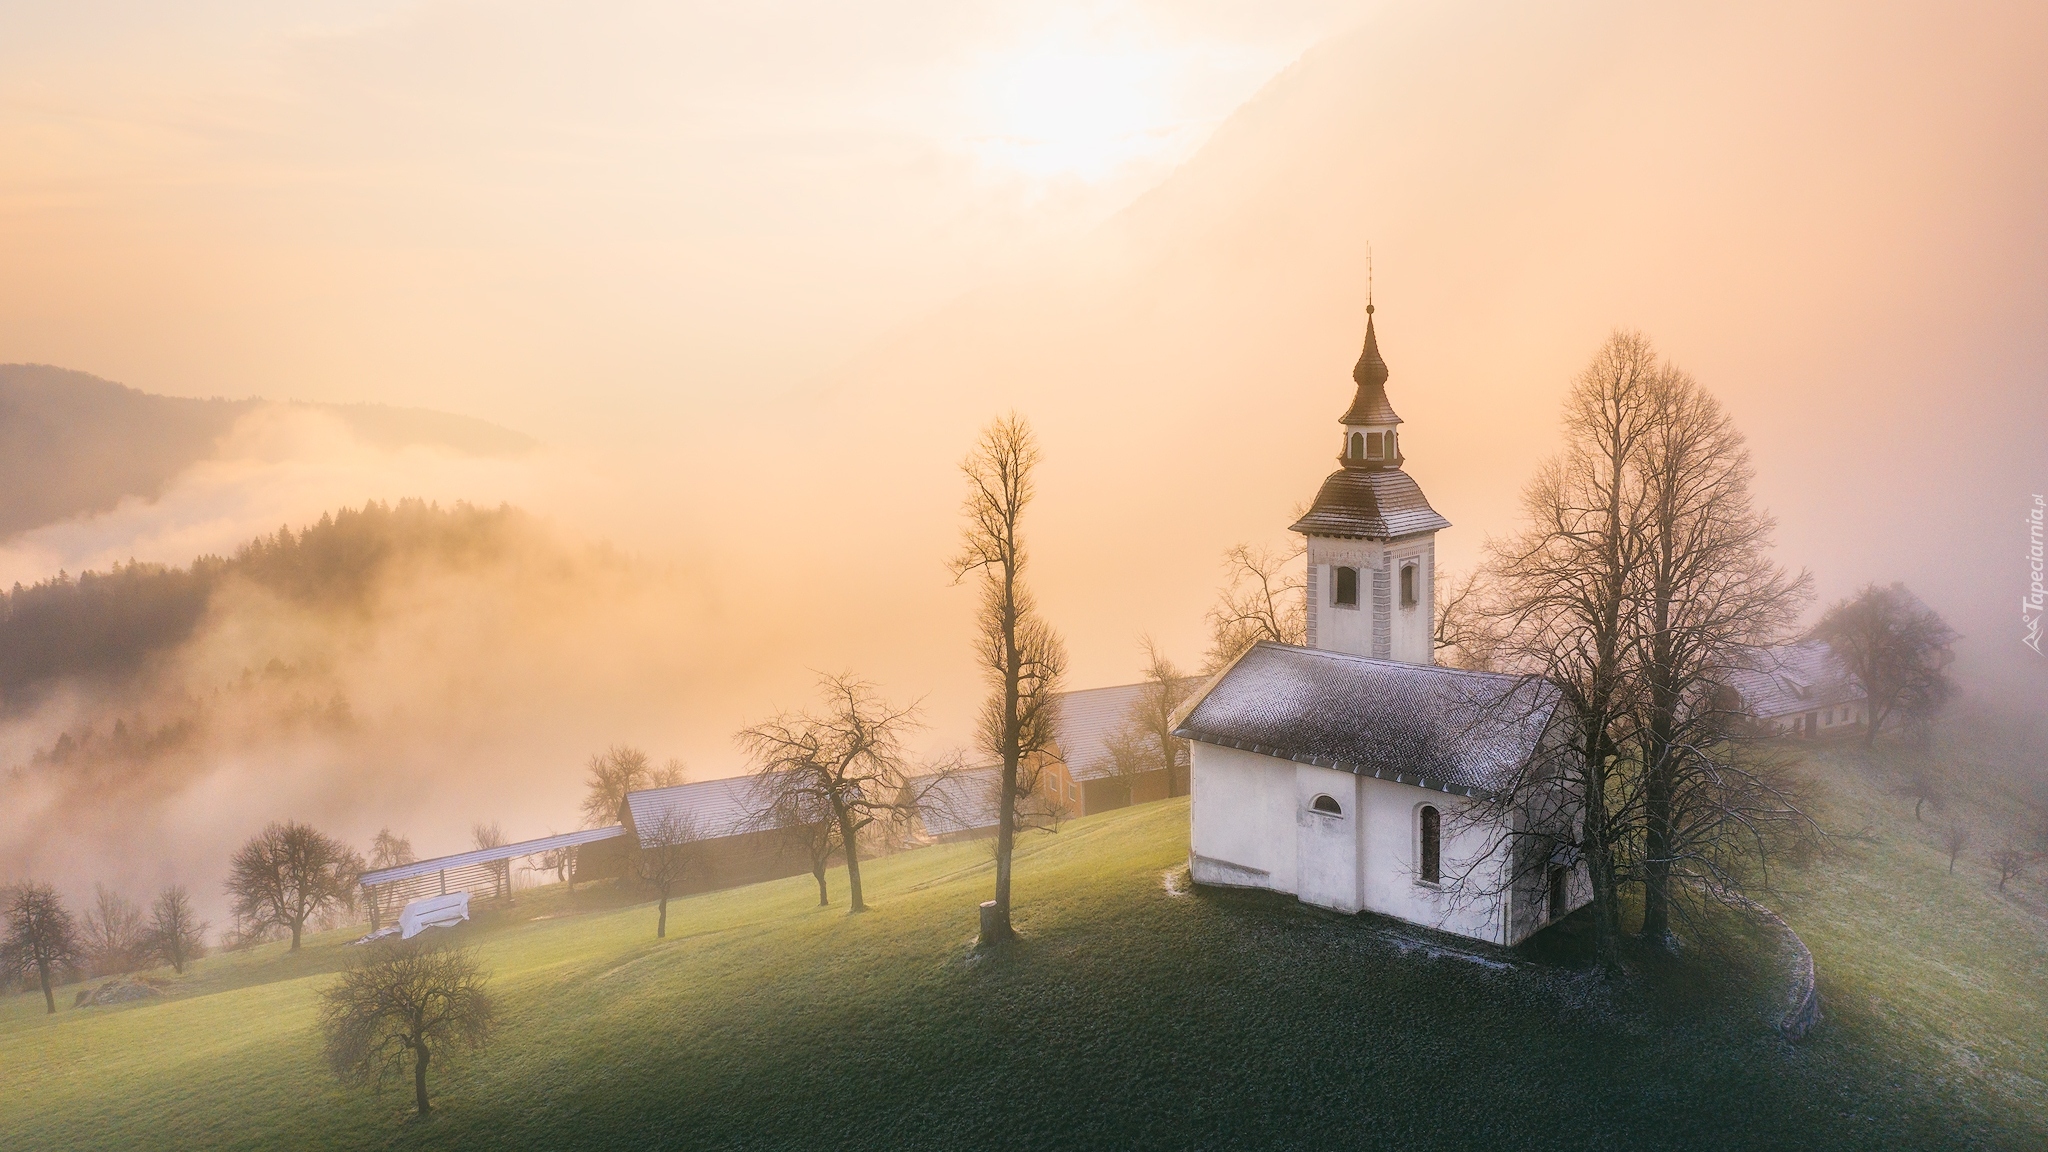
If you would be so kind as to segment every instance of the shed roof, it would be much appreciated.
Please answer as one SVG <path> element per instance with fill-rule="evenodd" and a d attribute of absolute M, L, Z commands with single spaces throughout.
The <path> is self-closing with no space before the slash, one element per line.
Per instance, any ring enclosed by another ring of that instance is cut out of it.
<path fill-rule="evenodd" d="M 620 837 L 625 833 L 622 826 L 615 825 L 603 828 L 584 830 L 430 859 L 363 873 L 358 882 L 362 886 L 399 881 L 467 866 L 495 862 Z"/>
<path fill-rule="evenodd" d="M 1555 687 L 1541 680 L 1372 659 L 1348 654 L 1261 642 L 1247 651 L 1199 696 L 1176 732 L 1184 738 L 1465 795 L 1485 794 L 1502 786 L 1537 750 L 1562 697 Z"/>
<path fill-rule="evenodd" d="M 1114 774 L 1108 742 L 1130 722 L 1149 685 L 1142 682 L 1060 693 L 1054 732 L 1060 757 L 1072 779 L 1080 781 L 1100 779 Z M 1180 682 L 1191 687 L 1201 682 L 1196 677 Z"/>
<path fill-rule="evenodd" d="M 1450 523 L 1433 509 L 1414 480 L 1398 468 L 1346 469 L 1330 475 L 1321 487 L 1310 510 L 1289 530 L 1314 536 L 1387 539 L 1448 528 Z"/>
<path fill-rule="evenodd" d="M 1759 719 L 1772 719 L 1864 699 L 1865 694 L 1859 682 L 1824 640 L 1813 639 L 1777 646 L 1748 649 L 1746 665 L 1729 669 L 1727 681 L 1740 697 L 1745 710 Z"/>

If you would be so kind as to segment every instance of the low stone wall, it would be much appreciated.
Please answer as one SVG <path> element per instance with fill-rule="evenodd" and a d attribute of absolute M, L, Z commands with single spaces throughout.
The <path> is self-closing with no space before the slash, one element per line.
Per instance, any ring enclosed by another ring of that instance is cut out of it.
<path fill-rule="evenodd" d="M 1777 1026 L 1782 1035 L 1793 1041 L 1803 1040 L 1821 1020 L 1821 1003 L 1817 988 L 1814 960 L 1808 947 L 1776 912 L 1752 900 L 1738 898 L 1742 905 L 1777 930 L 1784 948 L 1789 970 L 1789 981 L 1786 993 L 1786 1009 Z"/>

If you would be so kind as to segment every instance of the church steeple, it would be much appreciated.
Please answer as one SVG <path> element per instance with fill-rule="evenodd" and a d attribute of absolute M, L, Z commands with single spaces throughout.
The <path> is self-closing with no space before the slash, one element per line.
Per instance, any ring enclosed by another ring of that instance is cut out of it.
<path fill-rule="evenodd" d="M 1308 647 L 1422 664 L 1433 663 L 1433 620 L 1434 534 L 1450 524 L 1430 506 L 1417 484 L 1404 471 L 1397 429 L 1402 422 L 1388 401 L 1385 388 L 1389 372 L 1378 345 L 1371 303 L 1364 344 L 1352 376 L 1357 389 L 1352 404 L 1340 419 L 1344 438 L 1339 457 L 1342 468 L 1325 480 L 1308 512 L 1291 527 L 1307 538 Z"/>
<path fill-rule="evenodd" d="M 1356 387 L 1354 399 L 1339 421 L 1345 428 L 1339 459 L 1346 468 L 1397 468 L 1404 462 L 1399 450 L 1396 428 L 1402 421 L 1389 404 L 1385 388 L 1390 371 L 1379 350 L 1373 317 L 1374 305 L 1367 304 L 1368 322 L 1362 352 L 1352 374 Z"/>

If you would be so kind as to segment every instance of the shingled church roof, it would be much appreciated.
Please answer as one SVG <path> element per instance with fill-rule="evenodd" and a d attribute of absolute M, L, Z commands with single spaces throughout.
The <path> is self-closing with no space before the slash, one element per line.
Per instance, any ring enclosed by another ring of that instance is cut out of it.
<path fill-rule="evenodd" d="M 1503 788 L 1536 753 L 1562 699 L 1557 688 L 1546 681 L 1366 658 L 1348 654 L 1261 642 L 1244 654 L 1198 697 L 1175 732 L 1183 738 L 1453 793 L 1478 796 Z"/>
<path fill-rule="evenodd" d="M 1347 468 L 1326 478 L 1309 512 L 1291 526 L 1291 531 L 1317 536 L 1386 539 L 1447 528 L 1450 523 L 1432 508 L 1414 480 L 1399 469 L 1364 470 Z"/>
<path fill-rule="evenodd" d="M 1347 425 L 1390 425 L 1402 422 L 1389 403 L 1385 390 L 1390 371 L 1379 350 L 1372 318 L 1369 311 L 1367 331 L 1362 352 L 1352 374 L 1358 390 L 1350 407 L 1340 419 L 1340 423 Z"/>

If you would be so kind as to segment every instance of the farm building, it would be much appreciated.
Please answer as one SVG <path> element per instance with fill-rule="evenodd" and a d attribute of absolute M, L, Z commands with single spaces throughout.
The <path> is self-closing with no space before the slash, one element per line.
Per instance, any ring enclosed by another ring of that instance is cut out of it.
<path fill-rule="evenodd" d="M 1046 757 L 1048 774 L 1061 776 L 1070 815 L 1079 816 L 1186 793 L 1186 761 L 1177 764 L 1171 792 L 1166 771 L 1158 768 L 1130 774 L 1119 771 L 1112 745 L 1119 737 L 1137 737 L 1137 718 L 1152 685 L 1140 683 L 1059 693 L 1054 745 Z M 1191 691 L 1196 682 L 1184 681 L 1182 686 Z"/>
<path fill-rule="evenodd" d="M 413 900 L 465 891 L 478 897 L 511 895 L 510 862 L 523 858 L 546 858 L 560 852 L 578 854 L 622 839 L 625 830 L 619 826 L 609 826 L 491 847 L 364 872 L 357 882 L 365 897 L 373 931 Z"/>
<path fill-rule="evenodd" d="M 1753 649 L 1751 666 L 1730 671 L 1728 685 L 1737 694 L 1742 711 L 1771 732 L 1807 738 L 1859 732 L 1869 716 L 1863 688 L 1824 640 L 1808 640 L 1773 647 Z"/>
<path fill-rule="evenodd" d="M 916 843 L 944 842 L 995 836 L 998 828 L 1001 764 L 989 764 L 951 772 L 913 777 L 906 781 L 898 802 L 908 814 L 907 840 Z M 1039 765 L 1038 787 L 1019 805 L 1020 821 L 1024 827 L 1038 827 L 1076 814 L 1067 797 L 1073 785 L 1058 762 L 1047 760 Z"/>
<path fill-rule="evenodd" d="M 675 891 L 683 895 L 807 873 L 811 867 L 804 851 L 790 836 L 788 827 L 762 814 L 757 782 L 751 775 L 701 781 L 628 793 L 619 810 L 623 836 L 578 852 L 574 874 L 579 881 L 631 875 L 637 850 L 669 824 L 685 829 L 693 846 L 690 864 Z"/>

